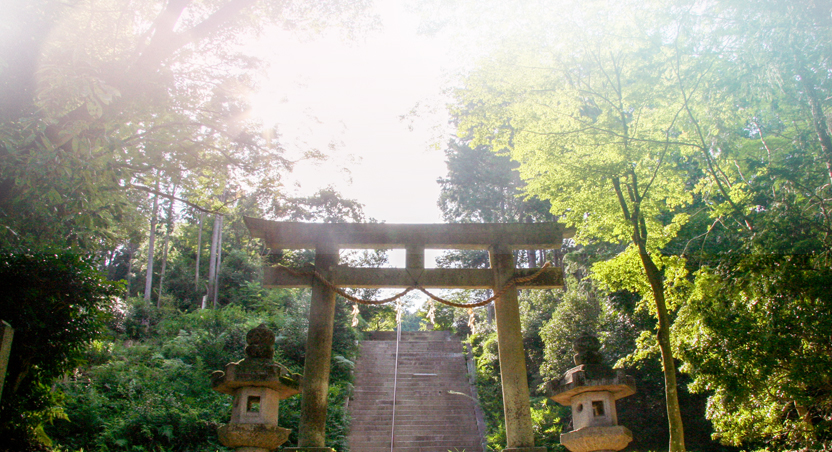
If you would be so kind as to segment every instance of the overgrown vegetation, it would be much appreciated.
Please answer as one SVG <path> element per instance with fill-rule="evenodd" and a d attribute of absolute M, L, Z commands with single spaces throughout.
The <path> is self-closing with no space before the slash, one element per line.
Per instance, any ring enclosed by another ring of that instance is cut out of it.
<path fill-rule="evenodd" d="M 724 445 L 755 449 L 827 449 L 832 445 L 829 340 L 830 304 L 824 288 L 828 286 L 832 132 L 828 122 L 831 18 L 829 3 L 773 1 L 677 1 L 637 2 L 569 1 L 503 22 L 500 6 L 458 2 L 457 26 L 490 23 L 489 35 L 505 38 L 461 78 L 451 106 L 461 143 L 511 157 L 525 186 L 519 186 L 521 195 L 550 203 L 550 212 L 576 228 L 575 242 L 591 257 L 576 284 L 591 287 L 573 299 L 568 288 L 557 314 L 551 321 L 591 308 L 578 325 L 604 334 L 607 356 L 614 361 L 650 372 L 640 376 L 653 388 L 656 359 L 662 365 L 665 404 L 652 403 L 653 412 L 666 410 L 670 451 L 705 448 L 694 435 L 703 431 L 702 414 L 712 423 L 712 438 Z M 549 328 L 544 378 L 556 378 L 565 361 L 562 334 Z M 707 400 L 705 408 L 685 407 L 684 398 L 695 404 Z"/>
<path fill-rule="evenodd" d="M 518 265 L 536 267 L 547 260 L 565 268 L 565 290 L 521 293 L 523 333 L 537 444 L 559 451 L 559 433 L 570 428 L 569 411 L 546 400 L 541 388 L 571 367 L 571 341 L 584 330 L 599 334 L 606 359 L 637 377 L 639 393 L 621 402 L 619 421 L 635 432 L 632 450 L 829 450 L 832 446 L 832 316 L 830 257 L 832 253 L 832 135 L 828 112 L 832 94 L 832 8 L 827 2 L 654 0 L 533 2 L 512 9 L 534 11 L 507 21 L 506 1 L 442 1 L 449 7 L 424 8 L 437 14 L 456 13 L 453 21 L 432 17 L 463 30 L 485 30 L 498 45 L 470 64 L 452 91 L 451 115 L 459 134 L 447 146 L 448 171 L 439 201 L 446 222 L 565 222 L 578 232 L 562 251 L 524 250 L 516 254 Z M 265 290 L 260 277 L 264 263 L 309 263 L 311 252 L 264 250 L 250 240 L 242 219 L 245 215 L 299 221 L 366 222 L 360 203 L 328 189 L 302 199 L 281 192 L 280 179 L 297 158 L 319 158 L 317 150 L 288 157 L 277 135 L 246 117 L 246 98 L 259 63 L 236 44 L 271 23 L 306 33 L 332 26 L 354 30 L 366 23 L 363 1 L 299 2 L 102 0 L 98 1 L 11 0 L 0 51 L 0 316 L 17 330 L 0 405 L 0 436 L 4 450 L 169 451 L 219 451 L 214 427 L 228 419 L 229 399 L 209 389 L 207 374 L 242 356 L 245 330 L 264 322 L 277 333 L 277 359 L 297 372 L 303 367 L 309 294 L 302 290 Z M 467 336 L 477 358 L 477 380 L 493 449 L 505 447 L 496 337 L 488 308 L 476 311 L 473 325 L 465 311 L 437 307 L 433 326 Z M 344 413 L 357 335 L 343 303 L 338 302 L 326 444 L 343 450 L 348 424 Z M 393 329 L 397 313 L 391 307 L 361 308 L 359 329 Z M 445 254 L 441 266 L 483 268 L 489 265 L 486 252 Z M 281 425 L 297 426 L 299 397 L 281 406 Z M 384 252 L 344 257 L 367 266 L 385 265 Z M 407 315 L 407 330 L 425 324 L 417 316 Z M 452 295 L 462 300 L 488 295 L 477 291 Z"/>

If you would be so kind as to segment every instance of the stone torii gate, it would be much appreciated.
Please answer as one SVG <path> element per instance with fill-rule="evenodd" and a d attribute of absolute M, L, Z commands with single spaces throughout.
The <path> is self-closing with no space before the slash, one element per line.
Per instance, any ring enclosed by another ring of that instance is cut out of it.
<path fill-rule="evenodd" d="M 531 281 L 517 283 L 514 289 L 506 290 L 495 302 L 495 311 L 507 440 L 506 452 L 545 452 L 545 448 L 534 447 L 528 385 L 516 289 L 541 289 L 563 287 L 561 268 L 531 269 L 515 269 L 514 250 L 543 249 L 559 249 L 564 238 L 570 238 L 574 232 L 557 223 L 505 224 L 361 224 L 349 223 L 331 224 L 278 222 L 245 217 L 245 222 L 253 237 L 261 239 L 269 250 L 296 249 L 314 249 L 317 277 L 276 268 L 264 268 L 264 282 L 266 287 L 311 287 L 312 291 L 303 379 L 298 447 L 290 450 L 301 452 L 332 452 L 325 444 L 325 426 L 336 293 L 323 279 L 340 288 L 434 288 L 493 289 L 495 294 L 513 280 L 540 273 Z M 424 269 L 424 253 L 425 249 L 478 249 L 488 251 L 492 269 Z M 406 249 L 406 268 L 354 268 L 338 265 L 340 249 L 398 249 Z"/>

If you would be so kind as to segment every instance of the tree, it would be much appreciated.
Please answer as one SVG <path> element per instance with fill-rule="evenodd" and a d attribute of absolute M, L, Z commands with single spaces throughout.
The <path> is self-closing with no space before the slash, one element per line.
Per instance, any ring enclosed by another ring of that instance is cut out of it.
<path fill-rule="evenodd" d="M 710 177 L 702 193 L 711 193 L 713 229 L 689 241 L 700 264 L 690 302 L 679 312 L 677 339 L 695 390 L 712 393 L 707 413 L 723 443 L 779 448 L 822 448 L 830 445 L 829 341 L 819 331 L 827 330 L 832 317 L 824 287 L 828 286 L 829 255 L 830 143 L 827 116 L 829 105 L 829 38 L 832 27 L 829 4 L 817 2 L 797 3 L 777 2 L 725 2 L 690 15 L 703 31 L 696 39 L 719 51 L 722 60 L 732 62 L 732 68 L 711 81 L 713 89 L 732 94 L 732 103 L 741 107 L 740 120 L 720 126 L 721 132 L 709 142 L 713 151 L 704 162 Z M 723 119 L 727 114 L 711 104 L 707 115 Z M 718 340 L 722 353 L 716 354 L 707 349 Z"/>
<path fill-rule="evenodd" d="M 466 79 L 467 86 L 457 92 L 456 114 L 461 118 L 460 133 L 508 152 L 520 163 L 519 172 L 528 182 L 527 192 L 550 201 L 554 212 L 579 227 L 578 240 L 630 242 L 630 246 L 614 260 L 594 265 L 592 274 L 612 292 L 627 291 L 650 301 L 659 322 L 658 341 L 641 342 L 645 348 L 660 347 L 668 392 L 672 391 L 672 345 L 684 357 L 696 390 L 713 391 L 708 414 L 723 441 L 733 444 L 749 441 L 789 447 L 814 447 L 825 443 L 828 414 L 826 380 L 823 341 L 815 333 L 828 322 L 823 295 L 813 289 L 824 282 L 829 253 L 830 132 L 826 117 L 829 99 L 829 5 L 820 3 L 764 2 L 677 2 L 624 3 L 604 8 L 598 2 L 568 9 L 568 23 L 547 17 L 547 25 L 557 36 L 543 33 L 491 57 Z M 790 360 L 760 343 L 789 346 L 791 338 L 774 323 L 805 331 L 801 336 L 803 354 Z M 726 357 L 733 361 L 724 371 L 717 365 L 720 355 L 708 349 L 723 340 L 733 344 Z M 671 450 L 681 449 L 681 426 L 671 411 Z M 788 312 L 800 312 L 808 306 L 816 306 L 813 321 L 796 320 Z M 677 306 L 683 306 L 673 337 L 668 329 Z M 767 412 L 765 429 L 748 422 Z M 778 394 L 784 381 L 797 390 Z M 811 375 L 796 370 L 803 367 L 816 369 Z"/>
<path fill-rule="evenodd" d="M 252 87 L 251 71 L 257 67 L 257 60 L 238 52 L 240 40 L 274 23 L 304 32 L 328 25 L 362 26 L 363 2 L 332 2 L 276 4 L 251 0 L 196 2 L 185 0 L 138 2 L 127 0 L 82 1 L 69 3 L 50 0 L 31 2 L 14 0 L 12 9 L 28 27 L 18 29 L 9 42 L 24 42 L 20 53 L 14 45 L 3 46 L 9 53 L 0 56 L 4 64 L 18 63 L 3 89 L 27 94 L 2 97 L 0 131 L 0 213 L 3 223 L 0 238 L 4 243 L 52 242 L 94 250 L 115 246 L 126 232 L 112 226 L 137 213 L 135 193 L 158 194 L 149 181 L 181 181 L 182 190 L 192 196 L 191 203 L 209 210 L 218 208 L 206 200 L 222 190 L 225 179 L 247 177 L 263 186 L 276 186 L 280 173 L 291 166 L 273 133 L 261 133 L 260 126 L 246 117 L 247 108 L 242 98 Z"/>
<path fill-rule="evenodd" d="M 437 180 L 441 188 L 440 198 L 438 204 L 446 221 L 452 223 L 480 222 L 489 223 L 524 222 L 533 221 L 552 221 L 548 203 L 533 198 L 521 199 L 525 183 L 520 179 L 516 164 L 506 155 L 497 155 L 485 146 L 472 147 L 462 140 L 454 139 L 449 142 L 446 151 L 447 176 Z"/>
<path fill-rule="evenodd" d="M 53 381 L 74 368 L 82 361 L 84 348 L 94 339 L 102 335 L 111 316 L 113 299 L 121 290 L 120 286 L 106 281 L 89 258 L 67 252 L 19 250 L 0 254 L 0 283 L 4 288 L 0 300 L 0 317 L 11 324 L 15 331 L 0 411 L 0 431 L 3 437 L 4 450 L 26 450 L 38 443 L 43 436 L 43 424 L 64 415 L 61 409 L 53 405 L 57 395 L 50 388 Z"/>
<path fill-rule="evenodd" d="M 627 249 L 611 261 L 595 267 L 595 271 L 613 290 L 626 289 L 640 293 L 650 303 L 658 321 L 656 336 L 661 349 L 672 451 L 684 451 L 684 434 L 678 402 L 675 364 L 670 339 L 670 313 L 666 301 L 685 280 L 684 260 L 662 256 L 660 251 L 689 218 L 681 208 L 692 201 L 681 166 L 690 155 L 690 149 L 674 137 L 680 127 L 679 120 L 683 107 L 672 87 L 662 81 L 660 75 L 673 70 L 672 61 L 665 54 L 662 42 L 622 20 L 606 18 L 559 28 L 558 43 L 541 49 L 525 44 L 505 51 L 500 62 L 492 62 L 467 78 L 467 87 L 458 91 L 456 115 L 460 118 L 460 132 L 472 138 L 475 144 L 490 144 L 494 150 L 509 152 L 520 163 L 519 172 L 527 183 L 526 193 L 551 202 L 552 212 L 578 228 L 577 242 L 597 240 L 631 243 Z M 615 14 L 625 14 L 641 27 L 637 9 L 629 13 L 616 9 Z M 631 37 L 625 41 L 614 39 L 621 35 Z"/>

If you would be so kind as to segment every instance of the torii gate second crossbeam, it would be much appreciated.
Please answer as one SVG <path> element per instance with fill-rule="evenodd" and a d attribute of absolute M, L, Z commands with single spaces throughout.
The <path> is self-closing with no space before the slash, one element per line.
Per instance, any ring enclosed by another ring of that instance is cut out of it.
<path fill-rule="evenodd" d="M 539 269 L 515 269 L 513 250 L 560 248 L 564 238 L 572 237 L 572 231 L 557 223 L 505 224 L 330 224 L 277 222 L 246 217 L 245 222 L 253 237 L 263 240 L 266 247 L 272 250 L 293 249 L 315 249 L 315 271 L 334 286 L 348 288 L 411 288 L 415 283 L 424 288 L 492 288 L 495 293 L 515 278 L 537 273 Z M 319 278 L 285 271 L 277 268 L 265 268 L 266 287 L 312 287 L 312 292 L 304 369 L 298 447 L 290 450 L 306 452 L 332 452 L 325 444 L 325 426 L 336 292 Z M 534 447 L 528 385 L 516 289 L 538 289 L 562 287 L 562 272 L 560 268 L 543 269 L 538 277 L 504 292 L 495 302 L 495 308 L 507 441 L 506 452 L 545 452 L 545 448 Z M 424 269 L 424 249 L 488 249 L 492 269 Z M 397 249 L 406 249 L 406 269 L 351 268 L 338 265 L 340 249 Z"/>

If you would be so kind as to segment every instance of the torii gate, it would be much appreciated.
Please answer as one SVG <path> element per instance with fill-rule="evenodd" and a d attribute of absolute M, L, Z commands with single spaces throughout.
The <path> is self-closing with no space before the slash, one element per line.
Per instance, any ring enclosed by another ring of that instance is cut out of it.
<path fill-rule="evenodd" d="M 278 222 L 246 217 L 245 222 L 253 237 L 262 239 L 268 249 L 315 249 L 315 271 L 334 286 L 348 288 L 408 288 L 417 284 L 424 288 L 494 289 L 495 293 L 513 279 L 538 273 L 539 269 L 516 269 L 512 251 L 531 249 L 559 249 L 564 238 L 572 237 L 573 231 L 558 223 L 504 224 L 360 224 L 350 223 L 330 224 Z M 302 396 L 297 448 L 287 449 L 299 452 L 333 452 L 325 444 L 325 426 L 336 292 L 317 277 L 301 276 L 276 268 L 264 268 L 264 285 L 268 287 L 312 287 L 312 292 L 302 389 Z M 547 268 L 531 281 L 518 283 L 515 289 L 506 291 L 495 302 L 495 309 L 507 442 L 505 452 L 545 452 L 545 448 L 534 447 L 528 385 L 516 289 L 562 288 L 562 269 Z M 492 269 L 424 269 L 424 253 L 424 249 L 488 249 Z M 397 249 L 406 249 L 406 268 L 354 268 L 338 265 L 340 249 Z"/>

